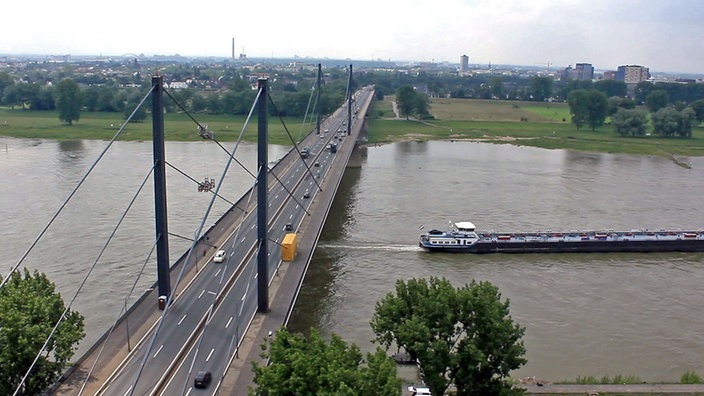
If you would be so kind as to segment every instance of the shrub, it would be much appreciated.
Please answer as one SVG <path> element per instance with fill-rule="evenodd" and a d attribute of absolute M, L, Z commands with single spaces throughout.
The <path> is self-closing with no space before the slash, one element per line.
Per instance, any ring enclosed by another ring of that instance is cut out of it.
<path fill-rule="evenodd" d="M 680 380 L 681 384 L 700 384 L 704 383 L 704 382 L 700 376 L 693 371 L 687 371 L 687 372 L 683 374 Z"/>

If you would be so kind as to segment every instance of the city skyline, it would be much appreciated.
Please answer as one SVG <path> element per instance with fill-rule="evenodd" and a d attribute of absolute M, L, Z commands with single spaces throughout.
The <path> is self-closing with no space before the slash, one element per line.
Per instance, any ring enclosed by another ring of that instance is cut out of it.
<path fill-rule="evenodd" d="M 94 5 L 85 0 L 76 0 L 71 6 L 46 0 L 38 0 L 39 13 L 31 16 L 31 26 L 25 18 L 7 18 L 0 27 L 0 54 L 53 54 L 120 56 L 124 54 L 202 56 L 231 57 L 233 36 L 236 54 L 243 53 L 256 58 L 283 58 L 287 57 L 434 62 L 458 63 L 461 55 L 469 55 L 471 64 L 508 64 L 549 67 L 555 71 L 582 62 L 591 63 L 596 69 L 607 70 L 630 64 L 645 65 L 655 72 L 704 74 L 704 56 L 696 48 L 704 39 L 704 27 L 699 22 L 704 16 L 704 2 L 681 0 L 662 2 L 655 0 L 594 1 L 550 0 L 515 1 L 465 0 L 447 0 L 440 5 L 424 0 L 378 2 L 359 0 L 342 13 L 327 2 L 312 0 L 297 2 L 266 0 L 251 8 L 205 0 L 194 5 L 181 1 L 149 3 L 148 7 L 135 0 L 126 0 L 106 13 L 96 14 Z M 23 15 L 27 12 L 21 3 L 11 2 L 5 15 Z"/>

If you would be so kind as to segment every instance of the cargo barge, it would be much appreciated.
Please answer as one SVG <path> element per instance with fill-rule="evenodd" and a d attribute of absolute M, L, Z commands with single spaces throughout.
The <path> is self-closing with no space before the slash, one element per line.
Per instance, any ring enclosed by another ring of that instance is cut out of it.
<path fill-rule="evenodd" d="M 432 252 L 483 253 L 558 253 L 581 252 L 704 252 L 704 230 L 694 230 L 690 231 L 674 230 L 587 231 L 514 233 L 494 232 L 481 232 L 476 230 L 473 222 L 450 222 L 450 229 L 445 231 L 434 229 L 420 236 L 419 247 Z"/>

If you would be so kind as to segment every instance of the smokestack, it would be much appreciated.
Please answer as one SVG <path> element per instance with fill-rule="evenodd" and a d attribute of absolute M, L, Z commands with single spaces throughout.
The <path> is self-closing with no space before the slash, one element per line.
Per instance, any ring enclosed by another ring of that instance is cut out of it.
<path fill-rule="evenodd" d="M 231 48 L 232 55 L 232 59 L 235 59 L 235 39 L 233 36 L 232 41 L 232 50 Z"/>

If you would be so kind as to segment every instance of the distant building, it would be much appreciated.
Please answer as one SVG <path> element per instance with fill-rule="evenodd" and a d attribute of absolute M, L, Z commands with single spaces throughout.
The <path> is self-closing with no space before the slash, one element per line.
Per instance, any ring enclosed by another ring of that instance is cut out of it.
<path fill-rule="evenodd" d="M 469 56 L 467 55 L 462 55 L 460 58 L 460 72 L 467 72 L 469 69 Z"/>
<path fill-rule="evenodd" d="M 622 65 L 624 66 L 619 66 L 616 72 L 615 79 L 618 81 L 622 81 L 628 84 L 637 84 L 640 82 L 648 80 L 650 77 L 649 68 L 638 65 Z"/>
<path fill-rule="evenodd" d="M 561 80 L 592 80 L 594 76 L 594 67 L 589 63 L 577 63 L 573 69 L 571 65 L 564 69 L 561 76 Z"/>
<path fill-rule="evenodd" d="M 606 80 L 615 80 L 616 78 L 616 71 L 610 70 L 612 71 L 604 71 L 603 74 L 603 79 Z"/>

